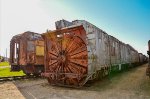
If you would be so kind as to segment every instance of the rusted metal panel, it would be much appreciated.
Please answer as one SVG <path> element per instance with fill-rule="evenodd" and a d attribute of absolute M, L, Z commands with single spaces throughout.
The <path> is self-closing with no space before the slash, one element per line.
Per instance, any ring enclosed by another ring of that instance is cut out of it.
<path fill-rule="evenodd" d="M 98 28 L 92 24 L 86 21 L 82 20 L 77 20 L 73 21 L 73 24 L 76 25 L 83 25 L 84 28 L 86 32 L 87 41 L 88 57 L 88 75 L 90 75 L 96 73 L 97 70 L 101 70 L 104 67 L 109 67 L 110 65 L 109 49 L 109 37 L 107 33 L 106 33 L 102 30 Z"/>
<path fill-rule="evenodd" d="M 23 39 L 21 40 L 19 46 L 20 44 L 20 50 L 19 54 L 20 52 L 19 56 L 20 56 L 19 60 L 19 64 L 22 65 L 26 65 L 26 52 L 25 54 L 26 50 L 26 44 Z M 9 48 L 12 49 L 14 48 Z"/>
<path fill-rule="evenodd" d="M 23 69 L 24 68 L 28 66 L 29 64 L 30 66 L 28 67 L 32 67 L 33 71 L 31 72 L 34 73 L 34 66 L 39 65 L 40 65 L 44 68 L 45 67 L 41 65 L 44 65 L 44 51 L 43 46 L 44 48 L 44 42 L 42 36 L 39 34 L 31 32 L 27 32 L 20 34 L 13 37 L 10 42 L 10 63 L 12 67 L 12 71 L 16 69 L 13 69 L 13 67 L 15 68 L 19 67 Z M 29 71 L 28 69 L 27 71 Z"/>
<path fill-rule="evenodd" d="M 136 51 L 133 47 L 128 44 L 127 45 L 129 51 L 129 55 L 130 63 L 138 63 L 139 61 L 139 56 L 138 51 Z"/>
<path fill-rule="evenodd" d="M 73 25 L 73 23 L 65 20 L 61 20 L 56 22 L 55 23 L 56 29 L 63 29 L 61 28 L 67 27 Z"/>
<path fill-rule="evenodd" d="M 121 64 L 125 64 L 130 63 L 129 60 L 129 55 L 126 44 L 125 44 L 122 42 L 120 42 L 120 46 L 121 60 Z"/>
<path fill-rule="evenodd" d="M 45 61 L 45 65 L 46 73 L 44 74 L 48 73 L 48 78 L 50 83 L 54 84 L 73 85 L 79 85 L 80 83 L 83 79 L 85 74 L 87 74 L 87 68 L 88 64 L 87 62 L 88 60 L 86 42 L 86 34 L 83 27 L 82 26 L 78 26 L 76 27 L 64 29 L 57 31 L 51 31 L 47 33 L 43 34 L 43 35 L 45 39 Z"/>
<path fill-rule="evenodd" d="M 109 36 L 110 44 L 110 54 L 111 60 L 110 60 L 112 65 L 120 64 L 121 63 L 121 59 L 120 46 L 120 41 L 114 37 L 113 36 Z"/>
<path fill-rule="evenodd" d="M 34 41 L 27 41 L 27 52 L 26 50 L 27 57 L 26 55 L 27 59 L 26 62 L 27 60 L 26 64 L 34 64 L 35 58 L 35 51 L 34 53 L 35 50 Z"/>

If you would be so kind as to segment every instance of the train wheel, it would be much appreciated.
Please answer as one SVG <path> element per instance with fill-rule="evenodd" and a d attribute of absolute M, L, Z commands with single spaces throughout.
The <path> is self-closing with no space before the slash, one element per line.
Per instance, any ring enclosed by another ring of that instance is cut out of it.
<path fill-rule="evenodd" d="M 26 73 L 27 76 L 31 76 L 31 74 L 30 73 Z"/>
<path fill-rule="evenodd" d="M 51 84 L 51 79 L 49 78 L 47 78 L 48 83 Z"/>
<path fill-rule="evenodd" d="M 24 74 L 27 74 L 25 75 L 30 76 L 30 73 L 27 73 L 25 69 L 22 69 Z"/>
<path fill-rule="evenodd" d="M 54 80 L 50 77 L 47 78 L 48 83 L 52 85 L 56 85 L 56 81 Z"/>
<path fill-rule="evenodd" d="M 38 73 L 33 73 L 34 76 L 39 77 L 41 75 Z"/>

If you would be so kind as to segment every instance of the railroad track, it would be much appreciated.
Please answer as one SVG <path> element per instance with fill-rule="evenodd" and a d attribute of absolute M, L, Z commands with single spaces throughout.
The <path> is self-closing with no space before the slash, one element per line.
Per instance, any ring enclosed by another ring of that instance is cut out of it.
<path fill-rule="evenodd" d="M 23 75 L 25 76 L 16 76 L 4 77 L 0 77 L 0 82 L 9 81 L 19 80 L 24 79 L 37 78 L 43 78 L 40 76 L 32 76 L 34 75 L 29 76 Z"/>

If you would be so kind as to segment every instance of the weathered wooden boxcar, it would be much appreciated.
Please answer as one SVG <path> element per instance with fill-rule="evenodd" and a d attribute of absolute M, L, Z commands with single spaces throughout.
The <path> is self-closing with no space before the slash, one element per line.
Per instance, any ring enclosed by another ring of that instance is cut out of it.
<path fill-rule="evenodd" d="M 146 70 L 146 75 L 150 77 L 150 41 L 149 39 L 148 45 L 148 49 L 147 54 L 149 55 L 148 62 L 148 66 Z"/>
<path fill-rule="evenodd" d="M 135 50 L 129 45 L 123 43 L 114 37 L 109 35 L 104 31 L 100 29 L 88 22 L 83 20 L 76 20 L 72 22 L 69 22 L 62 20 L 56 22 L 56 30 L 45 33 L 43 35 L 45 42 L 45 73 L 42 74 L 48 79 L 49 83 L 50 83 L 54 85 L 73 86 L 78 86 L 78 87 L 83 85 L 89 80 L 93 80 L 107 75 L 114 71 L 114 72 L 123 70 L 132 65 L 139 62 L 138 52 Z"/>
<path fill-rule="evenodd" d="M 13 37 L 10 42 L 10 57 L 11 71 L 18 71 L 23 70 L 24 73 L 28 75 L 32 74 L 37 75 L 38 75 L 42 72 L 44 71 L 44 41 L 41 35 L 40 34 L 28 31 L 27 32 L 13 36 Z"/>

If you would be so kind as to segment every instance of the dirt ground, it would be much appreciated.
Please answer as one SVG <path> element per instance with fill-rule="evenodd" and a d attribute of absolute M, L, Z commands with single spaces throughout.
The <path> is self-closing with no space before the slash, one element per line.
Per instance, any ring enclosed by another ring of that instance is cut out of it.
<path fill-rule="evenodd" d="M 1 84 L 0 85 L 0 89 L 2 89 L 2 91 L 0 91 L 0 98 L 5 99 L 10 99 L 8 98 L 12 95 L 12 97 L 16 97 L 15 99 L 27 98 L 28 99 L 150 99 L 150 80 L 145 74 L 146 66 L 148 65 L 143 65 L 138 67 L 137 67 L 130 70 L 129 71 L 120 73 L 111 78 L 109 77 L 91 84 L 91 86 L 89 87 L 84 87 L 80 89 L 70 88 L 61 87 L 55 86 L 50 86 L 47 81 L 46 79 L 31 79 L 21 80 L 13 82 L 9 82 Z M 10 83 L 11 85 L 11 86 L 9 85 Z M 18 87 L 19 91 L 17 89 Z M 9 94 L 9 95 L 6 94 L 10 93 Z M 16 94 L 17 92 L 18 94 L 18 95 Z M 23 96 L 21 96 L 22 93 Z M 15 96 L 14 94 L 15 92 Z"/>
<path fill-rule="evenodd" d="M 0 86 L 0 99 L 17 99 L 15 98 L 21 99 L 25 99 L 23 95 L 21 93 L 17 88 L 13 82 L 8 82 L 4 83 L 1 83 Z"/>

